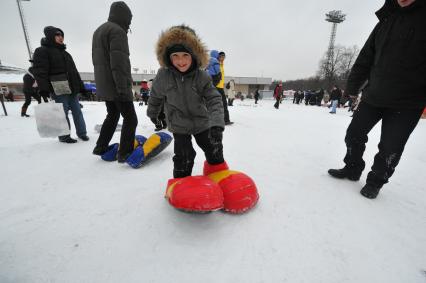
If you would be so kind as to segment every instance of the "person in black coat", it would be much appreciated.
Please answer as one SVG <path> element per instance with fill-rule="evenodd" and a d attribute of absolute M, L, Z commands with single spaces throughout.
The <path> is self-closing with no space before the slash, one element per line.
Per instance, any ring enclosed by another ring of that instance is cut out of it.
<path fill-rule="evenodd" d="M 426 1 L 418 0 L 386 0 L 384 6 L 375 14 L 379 17 L 379 22 L 370 35 L 354 64 L 347 82 L 346 93 L 350 96 L 356 96 L 363 87 L 361 102 L 347 130 L 345 140 L 347 151 L 344 161 L 345 165 L 344 169 L 330 169 L 329 174 L 338 178 L 346 178 L 353 181 L 358 180 L 365 166 L 363 155 L 370 130 L 381 120 L 381 134 L 379 146 L 379 152 L 375 155 L 373 166 L 368 174 L 366 185 L 361 189 L 361 194 L 368 198 L 376 198 L 382 186 L 388 182 L 400 160 L 406 143 L 419 120 L 426 103 Z"/>
<path fill-rule="evenodd" d="M 31 103 L 32 98 L 36 99 L 39 104 L 41 103 L 41 98 L 39 94 L 38 93 L 38 87 L 36 82 L 32 73 L 32 67 L 30 67 L 27 72 L 23 77 L 23 90 L 25 97 L 25 101 L 21 109 L 21 117 L 30 117 L 26 112 L 28 107 Z"/>
<path fill-rule="evenodd" d="M 117 155 L 117 159 L 120 163 L 124 162 L 133 150 L 135 134 L 138 121 L 133 102 L 133 97 L 131 68 L 129 56 L 129 50 L 127 33 L 131 24 L 132 16 L 130 8 L 124 2 L 121 1 L 112 3 L 109 14 L 108 21 L 99 26 L 93 34 L 92 47 L 92 59 L 94 67 L 94 72 L 98 96 L 105 101 L 107 111 L 107 115 L 101 129 L 93 154 L 98 155 L 105 153 L 112 138 L 121 115 L 123 118 L 123 126 L 121 131 L 120 146 Z"/>
<path fill-rule="evenodd" d="M 86 126 L 77 95 L 86 93 L 84 85 L 78 72 L 72 57 L 66 50 L 66 45 L 63 43 L 64 39 L 64 33 L 61 29 L 52 26 L 48 26 L 43 29 L 45 36 L 41 41 L 41 46 L 36 49 L 33 56 L 33 73 L 37 82 L 41 96 L 50 96 L 57 103 L 62 103 L 67 121 L 70 128 L 70 123 L 68 117 L 68 111 L 71 110 L 78 137 L 85 142 L 89 140 L 87 135 Z M 78 141 L 70 137 L 70 135 L 59 136 L 59 142 L 73 143 Z"/>

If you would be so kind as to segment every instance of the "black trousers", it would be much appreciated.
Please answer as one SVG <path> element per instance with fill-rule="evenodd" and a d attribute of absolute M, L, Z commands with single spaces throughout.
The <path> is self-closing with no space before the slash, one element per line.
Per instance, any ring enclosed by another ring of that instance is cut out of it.
<path fill-rule="evenodd" d="M 226 96 L 223 88 L 217 88 L 217 89 L 221 95 L 224 109 L 224 119 L 225 123 L 230 122 L 230 120 L 228 108 L 228 104 Z"/>
<path fill-rule="evenodd" d="M 112 138 L 118 123 L 121 114 L 123 117 L 123 124 L 121 132 L 120 142 L 119 153 L 123 156 L 133 151 L 136 128 L 138 123 L 137 116 L 135 111 L 133 102 L 106 101 L 107 114 L 106 118 L 103 123 L 98 140 L 97 141 L 97 146 L 102 147 L 107 147 L 109 144 Z"/>
<path fill-rule="evenodd" d="M 191 139 L 192 139 L 192 136 L 187 134 L 178 134 L 174 133 L 174 154 L 175 154 L 173 158 L 174 166 L 173 174 L 174 178 L 180 178 L 192 175 L 192 170 L 196 153 L 193 147 Z M 222 142 L 217 143 L 213 144 L 210 139 L 209 130 L 207 130 L 198 134 L 194 135 L 196 142 L 200 148 L 204 151 L 207 162 L 212 165 L 219 164 L 224 162 L 223 153 L 223 147 Z"/>
<path fill-rule="evenodd" d="M 276 101 L 274 105 L 274 106 L 277 110 L 279 107 L 280 102 L 280 98 L 276 98 L 275 97 Z"/>
<path fill-rule="evenodd" d="M 382 121 L 380 142 L 378 146 L 379 151 L 375 156 L 373 165 L 367 177 L 367 183 L 380 187 L 387 182 L 394 172 L 398 164 L 404 150 L 405 145 L 410 135 L 416 126 L 422 114 L 423 109 L 395 109 L 376 107 L 364 102 L 361 102 L 347 130 L 345 141 L 347 148 L 347 152 L 344 161 L 347 168 L 357 173 L 361 173 L 365 167 L 365 163 L 362 157 L 368 140 L 368 134 L 373 127 L 381 120 Z"/>
<path fill-rule="evenodd" d="M 36 92 L 26 92 L 24 93 L 25 97 L 25 101 L 22 107 L 22 111 L 21 112 L 25 114 L 28 107 L 31 103 L 31 100 L 33 96 L 35 100 L 36 99 L 39 104 L 41 103 L 41 99 L 40 95 Z"/>

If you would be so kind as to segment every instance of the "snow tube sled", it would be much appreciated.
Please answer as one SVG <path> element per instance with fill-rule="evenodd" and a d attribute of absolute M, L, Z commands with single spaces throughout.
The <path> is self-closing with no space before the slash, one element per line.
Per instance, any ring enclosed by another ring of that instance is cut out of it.
<path fill-rule="evenodd" d="M 231 213 L 237 214 L 246 212 L 257 204 L 259 197 L 256 185 L 252 179 L 244 173 L 237 171 L 229 170 L 226 162 L 216 165 L 211 165 L 205 162 L 203 172 L 213 181 L 219 185 L 223 192 L 224 202 L 224 211 Z"/>
<path fill-rule="evenodd" d="M 102 160 L 111 162 L 112 161 L 116 161 L 117 159 L 117 154 L 119 147 L 119 143 L 115 143 L 111 145 L 110 145 L 105 153 L 101 156 Z M 136 135 L 134 141 L 134 148 L 137 148 L 138 145 L 144 144 L 147 139 L 144 136 L 140 135 Z"/>
<path fill-rule="evenodd" d="M 153 134 L 147 139 L 142 143 L 135 147 L 135 149 L 132 153 L 127 159 L 126 162 L 133 168 L 139 168 L 146 162 L 156 156 L 166 148 L 171 142 L 173 138 L 169 134 L 162 132 L 157 133 Z"/>
<path fill-rule="evenodd" d="M 204 213 L 221 209 L 223 208 L 224 200 L 223 193 L 219 185 L 206 176 L 187 176 L 189 177 L 170 179 L 168 183 L 165 197 L 167 198 L 169 202 L 174 208 L 188 212 Z"/>

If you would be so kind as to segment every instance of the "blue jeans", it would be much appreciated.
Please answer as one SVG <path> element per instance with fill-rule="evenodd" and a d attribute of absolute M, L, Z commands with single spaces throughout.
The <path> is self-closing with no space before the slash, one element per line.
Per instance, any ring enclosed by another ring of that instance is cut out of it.
<path fill-rule="evenodd" d="M 62 103 L 67 121 L 70 129 L 71 129 L 70 124 L 70 122 L 68 116 L 68 111 L 71 110 L 74 122 L 74 124 L 76 128 L 76 132 L 78 137 L 86 136 L 87 135 L 86 126 L 81 109 L 78 98 L 79 97 L 75 94 L 71 94 L 73 95 L 68 95 L 54 96 L 54 99 L 56 103 Z"/>
<path fill-rule="evenodd" d="M 338 104 L 338 100 L 332 100 L 332 109 L 330 113 L 336 113 L 336 109 Z"/>

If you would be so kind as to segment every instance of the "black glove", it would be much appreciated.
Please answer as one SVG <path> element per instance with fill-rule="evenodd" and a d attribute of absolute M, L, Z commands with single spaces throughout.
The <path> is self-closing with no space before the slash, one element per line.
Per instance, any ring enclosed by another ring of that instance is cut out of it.
<path fill-rule="evenodd" d="M 154 124 L 157 129 L 162 129 L 162 125 L 161 121 L 157 118 L 152 118 L 150 119 L 153 124 Z"/>
<path fill-rule="evenodd" d="M 50 97 L 50 93 L 45 91 L 41 91 L 43 90 L 39 91 L 40 96 L 44 97 L 48 97 L 49 98 Z"/>
<path fill-rule="evenodd" d="M 222 141 L 224 128 L 218 126 L 214 126 L 210 128 L 210 140 L 211 140 L 213 144 L 221 143 Z"/>

